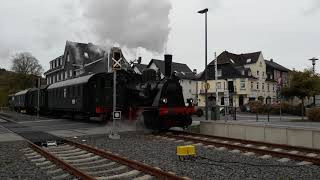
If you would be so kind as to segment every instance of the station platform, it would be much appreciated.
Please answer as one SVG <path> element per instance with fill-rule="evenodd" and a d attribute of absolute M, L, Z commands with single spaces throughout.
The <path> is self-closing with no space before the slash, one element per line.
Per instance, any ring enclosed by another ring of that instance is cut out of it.
<path fill-rule="evenodd" d="M 210 135 L 226 137 L 249 140 L 280 144 L 285 144 L 295 146 L 300 146 L 320 149 L 320 122 L 294 121 L 290 120 L 276 121 L 271 121 L 269 122 L 265 121 L 243 120 L 236 121 L 232 120 L 228 121 L 222 120 L 217 121 L 211 120 L 200 120 L 200 133 Z"/>

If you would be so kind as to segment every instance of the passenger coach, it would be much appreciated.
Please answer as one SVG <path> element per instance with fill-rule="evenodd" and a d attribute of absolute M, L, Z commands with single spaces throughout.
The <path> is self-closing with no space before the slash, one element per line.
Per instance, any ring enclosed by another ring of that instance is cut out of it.
<path fill-rule="evenodd" d="M 76 78 L 63 81 L 49 85 L 47 89 L 48 95 L 48 109 L 50 113 L 55 114 L 69 114 L 73 116 L 76 114 L 82 115 L 89 118 L 97 117 L 102 118 L 103 114 L 100 108 L 104 107 L 106 98 L 104 90 L 106 79 L 107 73 L 99 73 L 97 74 L 92 74 Z"/>

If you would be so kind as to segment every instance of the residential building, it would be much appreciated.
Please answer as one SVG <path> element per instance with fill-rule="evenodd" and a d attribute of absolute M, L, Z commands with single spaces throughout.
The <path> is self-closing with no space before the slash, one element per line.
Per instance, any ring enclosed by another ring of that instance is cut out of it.
<path fill-rule="evenodd" d="M 136 72 L 138 74 L 142 74 L 143 70 L 147 68 L 148 65 L 139 63 L 133 63 L 133 66 L 132 67 L 134 72 Z"/>
<path fill-rule="evenodd" d="M 266 68 L 267 78 L 268 80 L 272 80 L 276 81 L 279 87 L 282 87 L 288 85 L 289 78 L 288 78 L 290 70 L 275 62 L 273 61 L 275 60 L 271 59 L 269 60 L 265 60 L 266 64 Z"/>
<path fill-rule="evenodd" d="M 227 103 L 231 106 L 239 107 L 249 102 L 250 101 L 259 100 L 265 103 L 271 103 L 276 102 L 277 81 L 274 80 L 275 77 L 283 77 L 282 82 L 287 84 L 287 74 L 283 72 L 285 68 L 274 62 L 266 62 L 261 52 L 257 52 L 242 54 L 235 54 L 224 50 L 217 58 L 218 68 L 217 75 L 218 73 L 217 81 L 215 81 L 215 70 L 214 61 L 208 64 L 208 66 L 206 70 L 208 75 L 208 82 L 210 86 L 208 90 L 208 105 L 215 105 L 217 100 L 217 105 L 223 105 Z M 198 81 L 199 106 L 205 106 L 204 72 L 200 74 Z M 215 94 L 216 89 L 218 93 L 218 99 Z"/>
<path fill-rule="evenodd" d="M 113 61 L 111 57 L 113 51 L 120 51 L 122 55 L 122 53 L 121 49 L 114 47 L 109 50 L 107 50 L 91 43 L 86 44 L 82 43 L 67 41 L 65 47 L 64 54 L 50 61 L 50 69 L 43 74 L 46 76 L 47 85 L 68 79 L 92 73 L 107 72 L 112 72 L 112 67 Z M 126 60 L 123 56 L 122 67 L 125 69 L 130 67 L 129 63 Z"/>

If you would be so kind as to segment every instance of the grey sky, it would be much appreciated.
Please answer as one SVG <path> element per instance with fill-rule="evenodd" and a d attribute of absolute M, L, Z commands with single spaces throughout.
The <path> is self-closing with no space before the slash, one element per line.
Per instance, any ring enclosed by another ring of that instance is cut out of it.
<path fill-rule="evenodd" d="M 320 0 L 307 0 L 303 1 L 295 0 L 259 0 L 201 0 L 165 0 L 161 1 L 139 0 L 110 0 L 106 1 L 100 0 L 85 1 L 81 0 L 58 0 L 54 1 L 28 0 L 2 0 L 0 8 L 0 67 L 10 68 L 9 56 L 17 52 L 28 51 L 38 58 L 47 71 L 49 61 L 63 53 L 66 40 L 97 43 L 103 45 L 109 46 L 115 43 L 124 49 L 129 58 L 133 58 L 137 55 L 143 56 L 143 63 L 147 63 L 151 57 L 157 58 L 162 57 L 163 50 L 172 53 L 176 61 L 187 63 L 191 68 L 204 69 L 204 16 L 195 12 L 205 7 L 209 8 L 208 21 L 208 57 L 211 61 L 216 50 L 218 54 L 225 50 L 236 53 L 243 53 L 257 51 L 262 51 L 266 59 L 272 58 L 277 62 L 289 68 L 304 69 L 312 64 L 306 60 L 314 56 L 320 58 Z M 316 71 L 320 72 L 320 61 Z"/>

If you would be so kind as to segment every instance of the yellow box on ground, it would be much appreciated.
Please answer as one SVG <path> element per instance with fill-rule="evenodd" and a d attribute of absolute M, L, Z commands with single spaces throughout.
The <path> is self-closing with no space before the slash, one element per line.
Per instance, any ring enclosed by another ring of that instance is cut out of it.
<path fill-rule="evenodd" d="M 195 146 L 191 145 L 188 145 L 184 146 L 177 146 L 177 155 L 180 156 L 188 156 L 195 155 Z"/>

